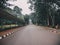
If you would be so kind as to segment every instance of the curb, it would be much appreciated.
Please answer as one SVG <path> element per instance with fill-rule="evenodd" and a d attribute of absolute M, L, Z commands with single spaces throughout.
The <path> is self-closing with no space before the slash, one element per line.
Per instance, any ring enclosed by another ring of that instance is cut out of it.
<path fill-rule="evenodd" d="M 49 32 L 57 33 L 59 32 L 55 30 L 50 30 Z"/>
<path fill-rule="evenodd" d="M 0 40 L 14 33 L 15 32 L 10 32 L 5 35 L 1 36 L 0 35 Z"/>

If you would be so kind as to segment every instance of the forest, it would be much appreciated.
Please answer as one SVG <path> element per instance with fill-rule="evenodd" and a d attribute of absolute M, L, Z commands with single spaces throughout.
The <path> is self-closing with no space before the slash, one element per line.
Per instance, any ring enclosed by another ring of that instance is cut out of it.
<path fill-rule="evenodd" d="M 32 10 L 34 10 L 33 14 L 32 12 L 31 14 L 31 18 L 33 23 L 39 25 L 49 26 L 55 28 L 59 27 L 60 23 L 60 1 L 58 0 L 29 0 L 28 4 L 29 2 L 31 4 L 29 8 Z"/>
<path fill-rule="evenodd" d="M 12 9 L 7 6 L 13 6 L 13 4 L 10 4 L 6 2 L 10 0 L 0 0 L 0 31 L 7 29 L 13 28 L 16 27 L 24 26 L 28 24 L 29 22 L 29 16 L 27 14 L 25 15 L 22 14 L 22 8 L 17 7 L 19 6 L 14 6 L 14 8 Z M 15 1 L 17 0 L 13 0 L 11 1 Z"/>

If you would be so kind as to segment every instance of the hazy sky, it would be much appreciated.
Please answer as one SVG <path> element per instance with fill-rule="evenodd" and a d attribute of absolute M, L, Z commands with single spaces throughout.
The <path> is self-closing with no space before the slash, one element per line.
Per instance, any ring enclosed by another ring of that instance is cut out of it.
<path fill-rule="evenodd" d="M 22 12 L 24 14 L 30 14 L 31 12 L 31 11 L 28 7 L 31 5 L 27 4 L 27 1 L 29 0 L 19 0 L 15 1 L 14 2 L 12 1 L 8 1 L 8 3 L 14 4 L 14 5 L 19 7 L 23 9 Z M 13 7 L 14 6 L 10 7 L 13 8 Z"/>

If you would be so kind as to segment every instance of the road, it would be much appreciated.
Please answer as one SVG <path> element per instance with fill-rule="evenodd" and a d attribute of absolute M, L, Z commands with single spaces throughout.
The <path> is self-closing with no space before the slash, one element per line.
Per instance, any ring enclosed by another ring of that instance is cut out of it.
<path fill-rule="evenodd" d="M 40 26 L 41 27 L 33 25 L 29 25 L 24 27 L 20 30 L 20 28 L 18 28 L 18 31 L 17 31 L 11 35 L 1 40 L 0 41 L 0 45 L 58 45 L 58 35 L 55 33 L 50 32 L 46 30 L 42 27 Z"/>

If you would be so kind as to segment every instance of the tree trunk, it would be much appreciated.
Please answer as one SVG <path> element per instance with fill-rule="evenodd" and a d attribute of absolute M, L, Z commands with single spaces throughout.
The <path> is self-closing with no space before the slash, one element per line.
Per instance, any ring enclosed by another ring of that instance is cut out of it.
<path fill-rule="evenodd" d="M 55 15 L 53 15 L 52 20 L 52 27 L 56 26 L 55 25 L 54 21 L 55 23 Z"/>
<path fill-rule="evenodd" d="M 47 14 L 47 24 L 49 27 L 49 16 Z"/>
<path fill-rule="evenodd" d="M 47 21 L 49 27 L 49 18 L 47 18 Z"/>

